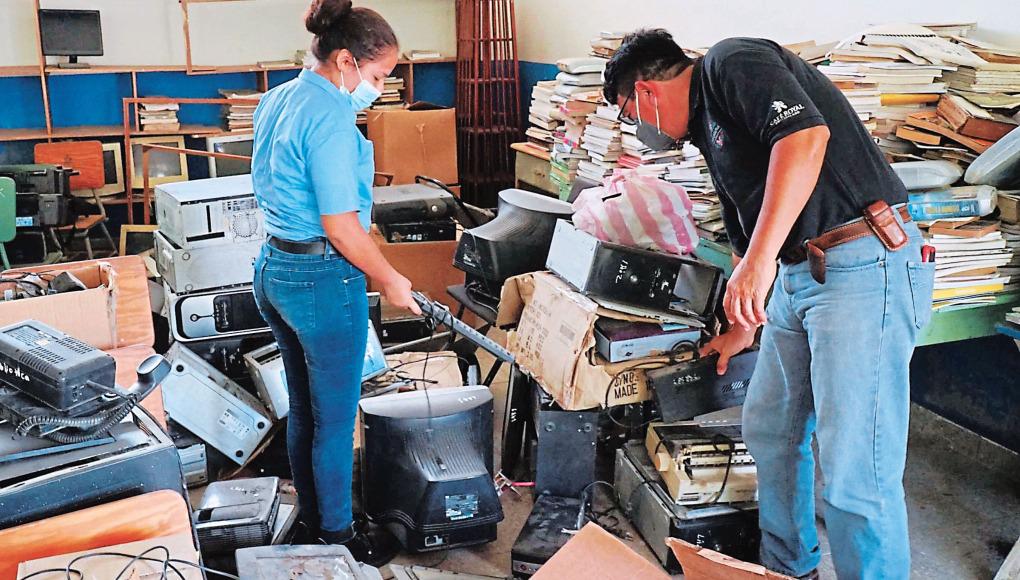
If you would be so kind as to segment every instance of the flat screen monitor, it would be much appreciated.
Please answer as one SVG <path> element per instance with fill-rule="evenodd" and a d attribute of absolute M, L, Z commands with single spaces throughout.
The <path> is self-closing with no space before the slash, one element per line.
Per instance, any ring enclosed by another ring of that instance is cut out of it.
<path fill-rule="evenodd" d="M 154 150 L 149 153 L 149 173 L 151 185 L 157 185 L 188 180 L 188 173 L 185 153 L 178 153 Z M 140 137 L 131 139 L 131 163 L 133 170 L 133 176 L 132 185 L 134 189 L 143 189 L 142 158 L 142 144 L 150 144 L 161 145 L 180 149 L 184 148 L 184 136 L 167 136 L 165 137 Z"/>
<path fill-rule="evenodd" d="M 104 55 L 101 25 L 100 11 L 93 10 L 40 9 L 39 16 L 40 36 L 43 54 L 47 56 L 69 56 L 72 63 L 77 63 L 77 56 L 100 56 Z"/>
<path fill-rule="evenodd" d="M 207 151 L 212 152 L 251 157 L 253 150 L 253 137 L 250 133 L 243 135 L 230 135 L 207 138 Z M 251 162 L 249 161 L 209 157 L 209 164 L 210 177 L 224 177 L 251 173 Z"/>

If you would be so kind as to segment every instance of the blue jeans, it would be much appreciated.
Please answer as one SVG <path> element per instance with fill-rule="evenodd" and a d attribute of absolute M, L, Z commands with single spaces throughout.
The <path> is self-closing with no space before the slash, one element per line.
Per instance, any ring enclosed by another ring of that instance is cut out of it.
<path fill-rule="evenodd" d="M 288 453 L 302 517 L 305 521 L 326 531 L 343 532 L 352 526 L 353 433 L 361 388 L 361 379 L 367 342 L 368 312 L 366 281 L 363 273 L 332 250 L 326 255 L 296 255 L 265 245 L 255 265 L 254 293 L 260 310 L 276 338 L 284 363 L 290 402 L 287 432 Z"/>
<path fill-rule="evenodd" d="M 781 265 L 767 309 L 768 322 L 763 331 L 760 354 L 743 409 L 744 438 L 758 466 L 762 564 L 774 570 L 794 576 L 804 575 L 819 565 L 820 551 L 815 523 L 813 433 L 817 438 L 823 483 L 824 516 L 837 575 L 842 579 L 908 579 L 910 562 L 906 508 L 902 480 L 906 454 L 909 406 L 909 363 L 920 329 L 930 321 L 934 263 L 921 263 L 920 248 L 923 242 L 915 224 L 905 224 L 910 244 L 896 252 L 887 251 L 875 236 L 864 238 L 827 250 L 827 281 L 820 285 L 812 279 L 808 263 Z"/>

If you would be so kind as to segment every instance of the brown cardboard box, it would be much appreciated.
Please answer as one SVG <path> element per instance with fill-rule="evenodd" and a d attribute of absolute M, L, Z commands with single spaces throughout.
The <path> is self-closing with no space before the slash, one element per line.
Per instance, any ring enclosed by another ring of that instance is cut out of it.
<path fill-rule="evenodd" d="M 413 183 L 416 175 L 423 175 L 437 179 L 450 185 L 459 182 L 457 166 L 456 119 L 455 110 L 425 103 L 415 103 L 407 109 L 399 110 L 369 111 L 367 131 L 369 139 L 374 143 L 376 171 L 395 175 L 393 184 Z"/>
<path fill-rule="evenodd" d="M 1000 216 L 1002 221 L 1013 224 L 1020 224 L 1020 190 L 1016 191 L 999 191 L 997 197 L 997 204 L 1000 211 Z"/>
<path fill-rule="evenodd" d="M 127 578 L 134 579 L 161 578 L 163 569 L 162 558 L 168 556 L 191 564 L 174 563 L 177 572 L 173 572 L 167 576 L 188 580 L 201 580 L 205 577 L 198 568 L 199 558 L 190 531 L 161 537 L 102 547 L 22 562 L 18 568 L 18 579 L 30 577 L 41 580 L 63 580 L 69 575 L 63 570 L 74 560 L 73 569 L 78 570 L 81 578 Z M 101 552 L 127 554 L 131 556 L 141 555 L 158 561 L 133 560 L 122 556 L 100 556 L 94 555 Z"/>
<path fill-rule="evenodd" d="M 669 576 L 657 565 L 645 559 L 620 540 L 590 521 L 537 571 L 532 580 L 669 580 Z"/>
<path fill-rule="evenodd" d="M 642 402 L 652 398 L 646 381 L 644 367 L 653 367 L 669 362 L 664 356 L 611 364 L 595 352 L 594 326 L 599 316 L 638 322 L 656 322 L 652 320 L 605 309 L 589 298 L 575 291 L 551 272 L 538 272 L 514 277 L 507 281 L 502 290 L 497 326 L 505 326 L 517 321 L 517 328 L 509 334 L 507 349 L 514 354 L 519 367 L 533 377 L 564 410 L 578 410 Z"/>
<path fill-rule="evenodd" d="M 453 259 L 458 245 L 458 241 L 388 243 L 373 225 L 371 233 L 383 255 L 395 269 L 410 280 L 414 289 L 425 294 L 434 300 L 438 300 L 456 311 L 458 305 L 446 292 L 447 287 L 465 283 L 465 273 L 453 267 Z M 377 283 L 369 280 L 369 289 L 373 291 L 382 290 Z"/>
<path fill-rule="evenodd" d="M 97 263 L 83 266 L 69 271 L 87 286 L 88 290 L 50 295 L 4 302 L 0 302 L 0 327 L 32 319 L 37 320 L 64 332 L 97 348 L 105 350 L 116 347 L 117 331 L 115 313 L 116 271 L 108 264 Z M 16 287 L 14 283 L 2 283 L 0 287 L 0 292 Z"/>
<path fill-rule="evenodd" d="M 721 553 L 674 538 L 667 538 L 666 542 L 670 547 L 683 569 L 685 580 L 795 580 L 791 577 L 770 571 L 758 564 L 753 564 L 732 558 Z"/>

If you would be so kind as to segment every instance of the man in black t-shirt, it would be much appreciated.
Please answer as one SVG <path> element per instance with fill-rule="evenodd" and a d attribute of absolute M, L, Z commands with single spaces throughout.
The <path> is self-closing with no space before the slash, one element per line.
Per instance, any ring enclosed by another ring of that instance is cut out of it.
<path fill-rule="evenodd" d="M 705 345 L 703 354 L 718 353 L 720 374 L 731 356 L 752 345 L 759 326 L 764 326 L 758 363 L 744 406 L 743 436 L 758 465 L 762 563 L 778 572 L 801 577 L 812 577 L 821 557 L 814 519 L 814 462 L 810 438 L 817 437 L 824 484 L 824 514 L 839 578 L 897 579 L 909 577 L 909 549 L 902 477 L 905 459 L 909 402 L 909 362 L 919 330 L 930 319 L 933 265 L 921 260 L 921 234 L 901 207 L 907 196 L 904 188 L 839 90 L 812 66 L 770 40 L 740 38 L 723 40 L 700 59 L 691 60 L 664 30 L 648 30 L 629 35 L 606 69 L 604 91 L 606 99 L 621 106 L 620 121 L 637 125 L 638 137 L 653 150 L 670 149 L 687 137 L 703 152 L 722 204 L 724 222 L 734 250 L 734 268 L 723 304 L 731 328 Z M 866 208 L 882 215 L 866 224 L 861 217 Z"/>

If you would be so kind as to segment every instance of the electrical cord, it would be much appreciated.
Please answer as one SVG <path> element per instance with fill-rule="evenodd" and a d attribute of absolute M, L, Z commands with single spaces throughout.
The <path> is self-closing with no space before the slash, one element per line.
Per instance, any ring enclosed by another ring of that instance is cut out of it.
<path fill-rule="evenodd" d="M 117 552 L 98 552 L 85 554 L 74 559 L 63 568 L 56 568 L 38 571 L 23 577 L 21 580 L 27 580 L 44 574 L 63 573 L 66 580 L 72 580 L 71 574 L 76 574 L 78 580 L 82 580 L 86 577 L 80 570 L 73 568 L 73 565 L 83 560 L 96 557 L 112 557 L 127 558 L 131 560 L 116 578 L 121 578 L 125 572 L 129 570 L 132 564 L 140 561 L 156 563 L 163 565 L 163 571 L 160 580 L 168 579 L 170 570 L 183 580 L 185 576 L 175 564 L 186 566 L 203 571 L 207 574 L 213 575 L 233 580 L 240 580 L 238 576 L 220 571 L 185 560 L 171 557 L 169 549 L 165 546 L 159 545 L 135 555 Z M 144 556 L 155 550 L 164 550 L 168 555 L 164 558 L 156 558 Z"/>
<path fill-rule="evenodd" d="M 603 405 L 603 409 L 610 421 L 619 427 L 628 430 L 640 429 L 652 423 L 655 419 L 649 419 L 637 424 L 625 424 L 619 421 L 612 413 L 612 408 L 609 404 L 609 398 L 610 394 L 622 376 L 635 370 L 653 370 L 681 363 L 680 356 L 687 351 L 692 351 L 695 360 L 698 356 L 698 347 L 693 341 L 678 341 L 664 356 L 668 357 L 668 361 L 664 362 L 657 360 L 639 362 L 624 368 L 613 375 L 609 384 L 606 389 Z M 594 365 L 594 351 L 589 356 L 589 361 Z"/>

